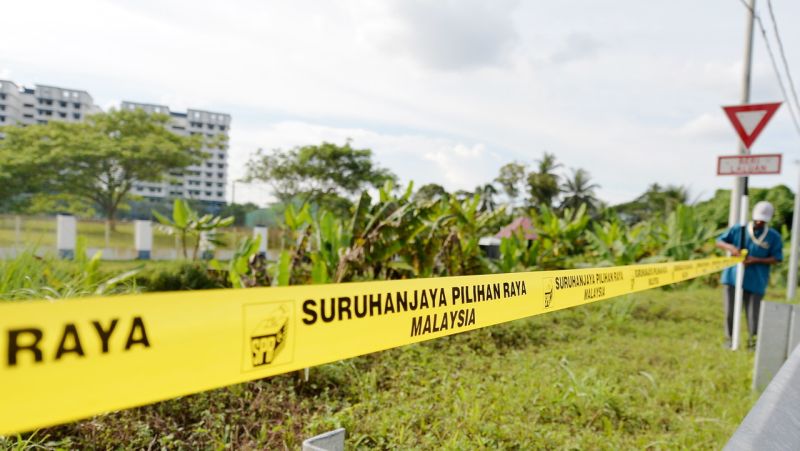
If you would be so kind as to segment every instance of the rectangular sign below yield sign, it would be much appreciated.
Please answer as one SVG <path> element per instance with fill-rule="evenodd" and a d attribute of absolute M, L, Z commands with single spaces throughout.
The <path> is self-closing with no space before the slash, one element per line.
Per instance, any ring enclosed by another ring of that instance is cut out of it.
<path fill-rule="evenodd" d="M 722 156 L 718 157 L 718 162 L 717 175 L 747 176 L 752 175 L 780 174 L 782 154 L 759 154 L 757 155 L 748 155 Z"/>

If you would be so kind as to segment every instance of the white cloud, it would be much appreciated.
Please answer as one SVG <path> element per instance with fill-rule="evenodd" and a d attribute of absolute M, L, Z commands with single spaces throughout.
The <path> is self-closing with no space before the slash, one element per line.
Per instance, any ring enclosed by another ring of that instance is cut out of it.
<path fill-rule="evenodd" d="M 547 149 L 567 167 L 585 167 L 601 187 L 598 195 L 613 202 L 633 199 L 652 182 L 683 184 L 708 194 L 733 182 L 714 177 L 715 156 L 735 153 L 737 142 L 719 107 L 739 101 L 744 10 L 736 1 L 719 0 L 658 3 L 625 0 L 612 5 L 576 0 L 549 2 L 422 0 L 349 0 L 274 2 L 248 0 L 232 3 L 80 0 L 68 3 L 51 0 L 32 0 L 4 5 L 4 17 L 28 17 L 36 10 L 36 33 L 30 33 L 30 21 L 12 20 L 3 22 L 3 34 L 27 38 L 0 40 L 0 75 L 24 84 L 43 83 L 86 89 L 104 107 L 126 100 L 166 104 L 177 111 L 191 106 L 232 114 L 231 180 L 241 175 L 249 153 L 260 147 L 287 147 L 353 138 L 355 145 L 374 149 L 377 160 L 404 178 L 419 183 L 438 182 L 452 189 L 471 189 L 494 178 L 500 165 L 513 160 L 531 162 Z M 754 152 L 786 152 L 786 162 L 798 144 L 787 110 L 782 107 L 754 148 Z M 762 43 L 756 39 L 752 100 L 765 101 L 781 97 Z M 780 18 L 800 15 L 800 2 L 773 0 Z M 800 29 L 782 25 L 785 43 L 800 41 Z M 766 184 L 795 182 L 793 174 L 753 181 Z M 253 199 L 266 199 L 262 190 L 253 192 Z"/>
<path fill-rule="evenodd" d="M 514 0 L 497 0 L 489 2 L 478 0 L 391 0 L 382 7 L 372 8 L 365 14 L 358 14 L 367 19 L 361 29 L 363 38 L 367 41 L 372 41 L 387 54 L 407 56 L 426 68 L 448 71 L 466 70 L 484 67 L 501 66 L 507 63 L 518 38 L 513 19 L 513 14 L 518 2 Z M 359 8 L 365 3 L 358 3 Z"/>

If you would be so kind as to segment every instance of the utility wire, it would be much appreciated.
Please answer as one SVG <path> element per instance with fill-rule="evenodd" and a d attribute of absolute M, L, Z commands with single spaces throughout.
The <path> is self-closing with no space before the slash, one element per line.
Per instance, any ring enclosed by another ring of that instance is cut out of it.
<path fill-rule="evenodd" d="M 745 8 L 749 10 L 758 24 L 773 67 L 784 101 L 786 102 L 789 109 L 793 124 L 793 125 L 800 136 L 800 125 L 795 113 L 795 108 L 792 108 L 793 103 L 787 94 L 773 51 L 770 45 L 766 31 L 762 21 L 759 15 L 744 0 L 740 0 L 740 2 Z"/>
<path fill-rule="evenodd" d="M 795 103 L 795 107 L 800 111 L 800 101 L 797 94 L 785 53 L 783 44 L 779 33 L 778 26 L 775 16 L 771 0 L 767 0 L 768 8 L 771 20 L 773 24 L 773 29 L 776 40 L 778 44 L 778 47 L 790 89 Z"/>

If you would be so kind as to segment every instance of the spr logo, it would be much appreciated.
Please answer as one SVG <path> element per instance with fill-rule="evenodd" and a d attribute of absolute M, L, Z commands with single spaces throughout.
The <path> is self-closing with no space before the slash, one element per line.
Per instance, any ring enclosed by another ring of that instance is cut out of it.
<path fill-rule="evenodd" d="M 275 303 L 251 304 L 244 306 L 244 333 L 243 370 L 247 371 L 281 365 L 292 361 L 293 355 L 292 337 L 293 321 L 291 302 L 279 302 Z"/>
<path fill-rule="evenodd" d="M 554 283 L 552 278 L 546 278 L 543 282 L 543 287 L 544 307 L 549 308 L 551 304 L 553 298 L 554 292 Z"/>

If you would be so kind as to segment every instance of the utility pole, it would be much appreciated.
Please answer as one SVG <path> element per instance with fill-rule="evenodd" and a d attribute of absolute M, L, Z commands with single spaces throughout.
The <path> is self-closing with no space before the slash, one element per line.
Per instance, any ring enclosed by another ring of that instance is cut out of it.
<path fill-rule="evenodd" d="M 745 248 L 745 229 L 747 221 L 748 205 L 748 176 L 737 178 L 734 189 L 731 194 L 731 205 L 729 219 L 729 226 L 736 224 L 737 219 L 740 219 L 741 228 L 740 241 L 740 249 Z M 750 100 L 750 91 L 754 22 L 755 0 L 748 0 L 747 24 L 742 85 L 742 97 L 741 104 L 748 104 Z M 744 263 L 738 263 L 736 269 L 736 280 L 734 302 L 734 313 L 731 335 L 731 350 L 737 350 L 739 343 L 739 333 L 743 294 L 743 282 L 745 267 Z M 749 149 L 740 141 L 739 148 L 739 155 L 749 155 Z"/>
<path fill-rule="evenodd" d="M 743 72 L 741 98 L 741 104 L 748 104 L 750 100 L 750 92 L 753 38 L 754 24 L 754 16 L 755 0 L 748 0 L 748 5 L 745 49 L 743 65 Z M 741 200 L 746 182 L 747 177 L 738 177 L 734 179 L 734 187 L 731 193 L 729 220 L 729 227 L 737 224 L 741 216 L 740 212 Z M 748 154 L 748 150 L 741 141 L 739 144 L 739 154 L 742 155 Z M 746 204 L 743 208 L 747 208 Z"/>

